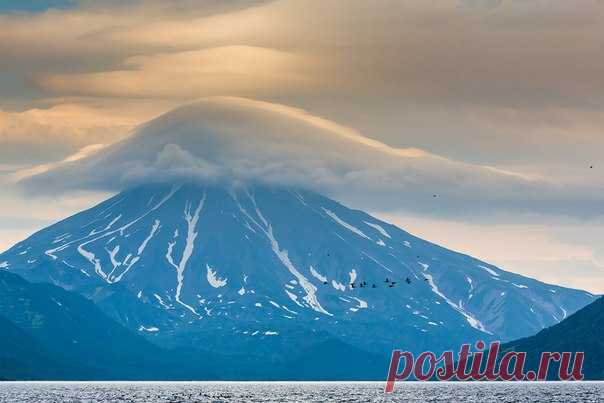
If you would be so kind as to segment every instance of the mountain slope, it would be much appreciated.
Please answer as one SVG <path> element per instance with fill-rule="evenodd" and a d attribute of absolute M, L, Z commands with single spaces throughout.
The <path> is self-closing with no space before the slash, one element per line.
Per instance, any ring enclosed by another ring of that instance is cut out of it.
<path fill-rule="evenodd" d="M 206 353 L 198 349 L 185 349 L 165 350 L 152 345 L 141 337 L 133 334 L 108 318 L 89 301 L 75 294 L 49 284 L 31 284 L 13 274 L 0 271 L 0 310 L 12 319 L 0 317 L 0 380 L 92 380 L 115 379 L 152 380 L 184 379 L 207 380 L 232 379 L 250 380 L 259 379 L 289 380 L 300 379 L 381 379 L 387 363 L 387 357 L 376 356 L 336 340 L 313 344 L 302 350 L 290 349 L 290 355 L 263 356 L 251 358 L 244 354 L 219 355 Z"/>
<path fill-rule="evenodd" d="M 160 349 L 111 320 L 96 307 L 93 303 L 78 295 L 49 284 L 31 284 L 13 274 L 3 271 L 0 275 L 0 307 L 2 327 L 2 351 L 0 356 L 6 359 L 7 365 L 1 365 L 5 373 L 0 376 L 22 379 L 93 379 L 119 377 L 134 377 L 134 368 L 141 371 L 138 376 L 145 378 L 145 368 L 140 365 L 150 356 L 161 353 Z M 14 365 L 9 365 L 12 358 Z"/>
<path fill-rule="evenodd" d="M 475 259 L 434 245 L 362 212 L 349 209 L 334 201 L 310 191 L 261 186 L 235 187 L 157 184 L 131 188 L 92 208 L 42 230 L 0 255 L 0 266 L 31 281 L 51 283 L 86 296 L 119 323 L 166 347 L 194 347 L 217 353 L 243 352 L 260 357 L 270 354 L 284 355 L 293 346 L 301 350 L 329 340 L 338 340 L 365 351 L 386 355 L 395 347 L 417 351 L 457 348 L 460 343 L 475 340 L 512 339 L 526 336 L 554 324 L 595 299 L 590 293 L 546 284 L 511 273 Z"/>
<path fill-rule="evenodd" d="M 502 351 L 520 351 L 527 352 L 527 366 L 534 369 L 538 367 L 537 363 L 542 352 L 548 351 L 553 352 L 585 352 L 583 371 L 586 379 L 600 380 L 604 379 L 604 340 L 601 336 L 604 332 L 604 298 L 599 298 L 594 302 L 578 311 L 558 324 L 543 330 L 533 336 L 502 345 Z M 557 371 L 557 364 L 552 363 L 551 371 Z M 551 376 L 554 373 L 550 371 Z"/>
<path fill-rule="evenodd" d="M 40 345 L 30 336 L 7 319 L 0 316 L 0 358 L 0 380 L 17 379 L 52 379 L 58 375 L 60 365 L 48 355 Z M 41 362 L 48 365 L 41 366 Z"/>

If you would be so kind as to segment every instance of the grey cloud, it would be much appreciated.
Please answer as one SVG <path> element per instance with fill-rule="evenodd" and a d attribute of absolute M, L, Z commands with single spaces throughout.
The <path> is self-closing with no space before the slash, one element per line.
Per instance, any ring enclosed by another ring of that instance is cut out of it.
<path fill-rule="evenodd" d="M 19 19 L 0 17 L 4 33 L 0 39 L 0 49 L 5 56 L 0 63 L 27 71 L 32 81 L 45 90 L 61 94 L 86 93 L 93 95 L 115 94 L 116 89 L 128 93 L 123 71 L 131 71 L 129 78 L 145 78 L 147 82 L 185 82 L 209 96 L 237 93 L 226 77 L 218 82 L 185 76 L 195 62 L 171 63 L 172 69 L 148 69 L 148 64 L 131 66 L 128 61 L 133 57 L 164 58 L 188 52 L 200 52 L 232 46 L 267 49 L 293 55 L 307 63 L 292 63 L 283 74 L 294 73 L 304 78 L 294 85 L 284 87 L 282 82 L 264 82 L 252 93 L 241 83 L 243 94 L 279 96 L 307 91 L 320 92 L 322 96 L 353 94 L 358 97 L 379 93 L 383 96 L 395 96 L 418 103 L 439 104 L 502 105 L 529 108 L 577 105 L 600 109 L 604 92 L 600 73 L 604 68 L 599 39 L 604 35 L 604 8 L 596 2 L 580 0 L 577 4 L 562 0 L 507 1 L 492 9 L 485 7 L 459 7 L 460 0 L 444 0 L 439 2 L 378 0 L 370 3 L 354 0 L 344 2 L 327 0 L 310 4 L 304 1 L 240 2 L 231 3 L 217 2 L 179 2 L 177 6 L 154 2 L 124 10 L 114 5 L 94 9 L 84 8 Z M 175 85 L 172 90 L 156 92 L 149 86 L 148 96 L 192 98 L 186 86 Z M 230 56 L 229 63 L 212 62 L 211 68 L 222 75 L 239 62 Z M 130 95 L 145 96 L 138 88 L 133 88 Z M 486 0 L 475 3 L 493 3 Z"/>

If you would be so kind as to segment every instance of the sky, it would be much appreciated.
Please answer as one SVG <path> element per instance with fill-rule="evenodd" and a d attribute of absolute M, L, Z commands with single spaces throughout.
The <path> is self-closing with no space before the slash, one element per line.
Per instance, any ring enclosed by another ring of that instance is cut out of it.
<path fill-rule="evenodd" d="M 138 126 L 176 107 L 206 97 L 244 97 L 242 102 L 277 110 L 306 123 L 287 130 L 286 142 L 254 133 L 249 135 L 265 150 L 306 147 L 321 151 L 316 158 L 320 165 L 304 164 L 301 153 L 292 168 L 307 175 L 344 167 L 349 179 L 322 177 L 321 190 L 355 208 L 362 208 L 422 237 L 513 271 L 549 282 L 604 293 L 604 93 L 602 39 L 604 35 L 604 2 L 596 0 L 433 0 L 218 1 L 0 1 L 0 197 L 0 251 L 53 222 L 102 200 L 116 189 L 85 186 L 57 186 L 53 192 L 42 192 L 44 181 L 23 189 L 21 178 L 86 156 L 133 135 Z M 309 136 L 304 125 L 364 139 L 373 151 L 364 151 L 345 142 L 322 143 L 319 129 Z M 255 153 L 258 161 L 277 157 L 275 153 Z M 242 148 L 234 147 L 214 151 L 236 155 Z"/>

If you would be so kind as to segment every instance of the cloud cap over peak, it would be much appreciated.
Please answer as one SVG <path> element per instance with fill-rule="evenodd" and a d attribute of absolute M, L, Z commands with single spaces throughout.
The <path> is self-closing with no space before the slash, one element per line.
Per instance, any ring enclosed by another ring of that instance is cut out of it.
<path fill-rule="evenodd" d="M 370 138 L 352 129 L 288 106 L 236 97 L 211 97 L 181 106 L 139 127 L 135 134 L 86 158 L 66 162 L 46 172 L 23 179 L 21 183 L 27 188 L 36 190 L 79 189 L 117 190 L 143 183 L 192 181 L 233 185 L 256 183 L 308 188 L 326 193 L 371 209 L 398 209 L 433 214 L 456 215 L 500 212 L 519 213 L 551 212 L 573 215 L 579 210 L 589 215 L 600 215 L 602 203 L 596 191 L 569 186 L 560 186 L 542 179 L 527 178 L 517 174 L 451 160 L 413 148 L 395 148 Z"/>

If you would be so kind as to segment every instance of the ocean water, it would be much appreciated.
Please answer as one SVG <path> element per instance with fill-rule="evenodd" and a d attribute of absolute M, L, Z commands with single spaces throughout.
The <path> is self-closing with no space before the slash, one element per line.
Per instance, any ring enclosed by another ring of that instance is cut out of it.
<path fill-rule="evenodd" d="M 2 382 L 0 386 L 0 402 L 7 402 L 230 402 L 395 402 L 591 402 L 604 402 L 604 382 L 583 382 L 561 383 L 552 382 L 512 383 L 493 382 L 455 383 L 440 382 L 424 383 L 410 382 L 397 384 L 394 394 L 383 394 L 384 382 Z"/>

